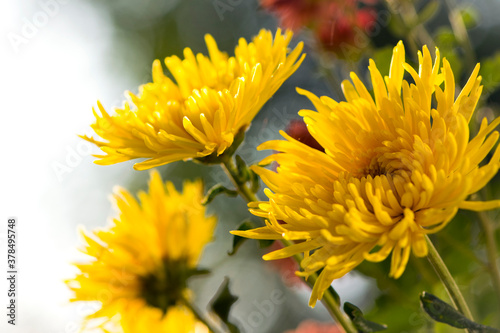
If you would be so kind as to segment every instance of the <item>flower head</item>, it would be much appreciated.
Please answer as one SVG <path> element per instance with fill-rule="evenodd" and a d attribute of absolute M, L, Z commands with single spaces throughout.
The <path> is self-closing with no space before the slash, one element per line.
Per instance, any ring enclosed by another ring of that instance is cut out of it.
<path fill-rule="evenodd" d="M 357 1 L 336 1 L 332 2 L 326 2 L 319 15 L 317 33 L 318 38 L 324 49 L 334 52 L 339 57 L 354 60 L 359 57 L 362 52 L 369 44 L 369 39 L 366 33 L 371 26 L 375 23 L 377 16 L 376 11 L 368 7 L 360 9 L 358 7 Z"/>
<path fill-rule="evenodd" d="M 418 54 L 419 62 L 418 72 L 405 62 L 404 46 L 401 41 L 394 49 L 389 76 L 383 77 L 372 60 L 369 67 L 373 89 L 373 96 L 354 73 L 351 74 L 352 83 L 346 80 L 342 83 L 346 102 L 337 102 L 326 96 L 319 98 L 307 91 L 298 89 L 311 100 L 317 111 L 303 110 L 298 114 L 303 116 L 310 132 L 323 148 L 325 153 L 310 147 L 282 133 L 286 140 L 269 141 L 261 145 L 259 149 L 272 149 L 279 152 L 263 160 L 262 165 L 275 161 L 280 165 L 275 172 L 259 167 L 254 168 L 269 188 L 265 192 L 270 201 L 251 204 L 252 213 L 268 220 L 266 227 L 245 231 L 232 231 L 233 234 L 256 239 L 286 239 L 300 241 L 293 245 L 267 255 L 263 259 L 277 259 L 304 252 L 301 275 L 307 276 L 317 271 L 322 270 L 312 292 L 310 304 L 314 305 L 334 279 L 341 277 L 365 260 L 375 262 L 382 261 L 392 254 L 390 276 L 397 278 L 403 274 L 411 252 L 418 257 L 426 256 L 428 251 L 425 236 L 442 230 L 460 209 L 483 210 L 500 207 L 500 200 L 485 202 L 467 201 L 468 196 L 480 190 L 497 172 L 500 162 L 500 148 L 496 149 L 489 160 L 484 161 L 499 139 L 499 133 L 493 130 L 500 122 L 500 117 L 490 123 L 484 118 L 476 137 L 470 137 L 468 124 L 481 94 L 482 89 L 478 65 L 459 95 L 455 98 L 455 80 L 449 64 L 444 58 L 441 65 L 438 49 L 434 64 L 427 48 Z M 411 84 L 403 78 L 406 70 L 415 82 Z"/>
<path fill-rule="evenodd" d="M 149 193 L 142 192 L 138 195 L 140 202 L 124 189 L 118 189 L 113 197 L 120 212 L 110 228 L 89 233 L 81 232 L 86 244 L 82 252 L 92 257 L 94 261 L 75 265 L 81 271 L 75 278 L 66 282 L 75 294 L 73 301 L 98 301 L 101 305 L 99 310 L 90 315 L 87 319 L 96 319 L 100 327 L 104 328 L 111 323 L 119 323 L 123 332 L 142 332 L 146 326 L 149 332 L 195 332 L 195 327 L 200 325 L 191 311 L 184 305 L 189 296 L 186 279 L 199 272 L 196 266 L 204 246 L 211 240 L 216 222 L 215 217 L 205 217 L 205 208 L 200 204 L 202 197 L 202 181 L 184 183 L 184 193 L 178 193 L 172 183 L 163 183 L 158 173 L 154 172 L 151 177 Z"/>
<path fill-rule="evenodd" d="M 318 40 L 323 49 L 334 52 L 339 57 L 353 60 L 359 57 L 361 53 L 369 44 L 367 33 L 370 27 L 374 24 L 377 17 L 376 10 L 369 5 L 376 4 L 377 0 L 259 0 L 263 8 L 276 14 L 280 21 L 280 26 L 294 30 L 298 30 L 304 27 L 310 28 Z"/>
<path fill-rule="evenodd" d="M 291 53 L 287 48 L 293 34 L 289 31 L 283 35 L 279 29 L 274 37 L 269 31 L 262 30 L 249 44 L 241 37 L 235 51 L 235 56 L 228 57 L 226 53 L 219 51 L 215 41 L 209 34 L 205 36 L 209 57 L 202 54 L 195 55 L 189 48 L 185 48 L 183 61 L 176 56 L 166 57 L 165 63 L 174 80 L 164 74 L 160 61 L 156 60 L 153 64 L 153 82 L 141 86 L 138 95 L 130 94 L 131 103 L 125 103 L 124 109 L 116 109 L 116 115 L 109 115 L 99 102 L 98 105 L 101 115 L 94 111 L 96 122 L 91 126 L 103 141 L 82 135 L 85 139 L 99 146 L 105 155 L 95 155 L 100 158 L 96 163 L 106 165 L 138 158 L 147 158 L 147 160 L 134 165 L 135 169 L 142 170 L 180 160 L 205 157 L 212 154 L 219 156 L 233 144 L 236 134 L 246 129 L 267 100 L 275 93 L 282 84 L 300 65 L 305 55 L 300 56 L 303 46 L 301 42 Z"/>
<path fill-rule="evenodd" d="M 320 1 L 312 0 L 260 0 L 260 3 L 263 8 L 276 14 L 280 21 L 280 26 L 289 29 L 298 30 L 305 26 L 309 25 L 316 17 L 319 11 L 320 5 Z"/>

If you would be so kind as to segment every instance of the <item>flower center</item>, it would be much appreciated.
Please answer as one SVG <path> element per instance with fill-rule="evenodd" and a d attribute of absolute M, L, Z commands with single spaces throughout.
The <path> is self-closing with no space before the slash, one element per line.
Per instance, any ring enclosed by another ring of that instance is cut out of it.
<path fill-rule="evenodd" d="M 186 260 L 165 260 L 164 263 L 163 268 L 156 272 L 154 272 L 140 278 L 141 286 L 141 297 L 145 300 L 148 305 L 161 309 L 165 314 L 169 307 L 174 306 L 178 301 L 182 299 L 182 294 L 186 288 L 187 270 Z"/>
<path fill-rule="evenodd" d="M 364 170 L 360 173 L 364 176 L 368 176 L 369 175 L 373 177 L 379 176 L 385 174 L 386 172 L 386 168 L 379 162 L 377 158 L 373 158 L 368 166 L 364 168 Z"/>
<path fill-rule="evenodd" d="M 180 302 L 185 301 L 185 291 L 187 287 L 187 280 L 192 276 L 207 273 L 204 271 L 189 267 L 185 258 L 175 260 L 167 259 L 163 260 L 163 267 L 157 271 L 151 273 L 140 278 L 140 282 L 141 288 L 140 295 L 149 306 L 161 309 L 165 315 L 169 307 L 174 306 Z"/>
<path fill-rule="evenodd" d="M 402 173 L 411 172 L 415 169 L 416 165 L 422 165 L 418 158 L 419 154 L 407 149 L 402 148 L 398 149 L 393 149 L 386 147 L 379 147 L 364 156 L 359 166 L 357 174 L 358 177 L 372 176 L 373 177 L 391 174 L 392 175 Z"/>

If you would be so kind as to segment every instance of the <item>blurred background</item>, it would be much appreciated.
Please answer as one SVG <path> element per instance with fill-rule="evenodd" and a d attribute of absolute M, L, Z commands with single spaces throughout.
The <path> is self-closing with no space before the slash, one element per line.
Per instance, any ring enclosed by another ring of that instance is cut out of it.
<path fill-rule="evenodd" d="M 0 251 L 6 251 L 7 218 L 17 217 L 18 319 L 15 328 L 7 324 L 3 309 L 0 315 L 0 332 L 77 333 L 82 317 L 95 310 L 95 304 L 69 304 L 70 293 L 63 282 L 77 273 L 70 263 L 85 259 L 76 249 L 80 243 L 76 227 L 95 228 L 104 227 L 115 213 L 108 198 L 114 186 L 119 185 L 134 191 L 145 189 L 149 173 L 134 171 L 130 162 L 104 167 L 92 163 L 96 148 L 78 138 L 76 134 L 91 134 L 90 125 L 94 120 L 91 109 L 99 99 L 107 109 L 123 104 L 125 90 L 137 92 L 138 86 L 151 80 L 151 61 L 175 54 L 180 56 L 185 46 L 206 54 L 204 34 L 212 33 L 220 48 L 231 55 L 239 37 L 249 39 L 264 27 L 274 32 L 280 21 L 255 0 L 145 0 L 140 2 L 129 0 L 94 1 L 90 0 L 4 0 L 0 6 L 1 41 L 0 82 L 4 100 L 0 125 L 2 159 L 0 177 Z M 192 280 L 199 307 L 205 307 L 225 277 L 230 277 L 230 290 L 240 298 L 231 311 L 231 318 L 246 332 L 281 332 L 295 328 L 305 319 L 329 322 L 329 316 L 320 303 L 314 310 L 306 306 L 310 293 L 307 287 L 295 282 L 286 264 L 263 264 L 260 258 L 269 249 L 260 249 L 256 241 L 247 241 L 235 256 L 227 256 L 233 240 L 228 233 L 246 219 L 252 219 L 243 200 L 220 197 L 208 209 L 219 216 L 216 241 L 207 247 L 201 264 L 215 271 L 209 278 Z M 427 262 L 413 260 L 403 278 L 396 282 L 387 278 L 388 268 L 369 264 L 333 283 L 343 300 L 352 302 L 379 322 L 393 322 L 396 317 L 401 323 L 389 332 L 426 331 L 427 319 L 418 306 L 418 292 L 412 288 L 429 269 Z M 265 106 L 253 124 L 240 151 L 247 163 L 255 163 L 268 153 L 253 149 L 261 142 L 278 137 L 301 108 L 310 108 L 308 101 L 293 91 L 297 85 L 320 95 L 339 96 L 318 64 L 332 65 L 317 50 L 311 31 L 296 32 L 293 44 L 305 39 L 307 56 L 304 63 Z M 490 70 L 483 75 L 490 84 L 485 94 L 489 107 L 481 109 L 480 115 L 496 114 L 500 67 L 496 52 L 500 50 L 500 0 L 460 1 L 456 5 L 468 9 L 472 22 L 468 29 L 476 60 L 489 59 Z M 482 300 L 478 305 L 492 310 L 494 300 L 489 292 L 488 281 L 467 254 L 446 253 L 455 243 L 479 244 L 480 232 L 467 221 L 473 217 L 463 214 L 449 227 L 448 240 L 437 240 L 442 244 L 452 272 L 456 267 L 460 280 L 473 298 Z M 369 1 L 377 13 L 376 23 L 378 28 L 366 33 L 372 45 L 365 51 L 388 69 L 391 49 L 399 39 L 397 18 L 393 17 L 385 2 Z M 461 51 L 455 46 L 445 5 L 440 2 L 424 25 L 451 58 L 456 57 L 464 76 L 468 75 L 466 62 L 460 63 Z M 215 167 L 207 169 L 191 162 L 178 162 L 159 168 L 163 176 L 179 186 L 185 178 L 203 177 L 207 187 L 219 182 L 227 182 L 223 173 Z M 344 79 L 349 70 L 357 70 L 363 76 L 367 57 L 338 60 L 335 70 Z M 0 308 L 5 309 L 7 302 L 6 255 L 0 253 Z M 275 289 L 282 291 L 285 301 L 266 313 L 261 307 Z M 384 305 L 411 296 L 415 301 L 401 304 L 391 315 Z M 424 9 L 430 1 L 418 1 L 416 9 Z M 474 255 L 484 255 L 484 248 L 474 248 Z M 442 290 L 429 282 L 428 287 L 439 294 Z M 492 186 L 488 195 L 495 196 L 497 186 Z"/>

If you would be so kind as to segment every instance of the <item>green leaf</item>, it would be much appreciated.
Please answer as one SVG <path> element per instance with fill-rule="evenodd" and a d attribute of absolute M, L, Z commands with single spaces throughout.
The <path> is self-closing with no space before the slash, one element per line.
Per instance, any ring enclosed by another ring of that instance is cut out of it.
<path fill-rule="evenodd" d="M 190 268 L 192 269 L 188 269 L 187 273 L 186 273 L 188 278 L 194 276 L 206 275 L 211 273 L 211 271 L 207 269 L 195 268 Z"/>
<path fill-rule="evenodd" d="M 238 297 L 231 294 L 229 287 L 229 278 L 225 277 L 224 281 L 212 299 L 209 304 L 210 309 L 223 321 L 231 333 L 239 333 L 240 331 L 237 326 L 229 322 L 229 313 L 232 306 L 238 299 Z"/>
<path fill-rule="evenodd" d="M 447 324 L 453 327 L 473 330 L 479 333 L 498 333 L 500 330 L 476 323 L 467 318 L 450 305 L 433 295 L 424 291 L 420 296 L 421 305 L 424 310 L 430 317 L 436 321 Z"/>
<path fill-rule="evenodd" d="M 469 29 L 474 28 L 478 23 L 479 18 L 479 14 L 477 10 L 474 8 L 470 6 L 467 7 L 462 9 L 461 8 L 459 12 L 462 19 L 466 28 Z"/>
<path fill-rule="evenodd" d="M 243 182 L 245 182 L 249 180 L 250 178 L 250 176 L 248 168 L 245 162 L 241 157 L 240 155 L 235 155 L 236 165 L 238 172 L 239 179 Z"/>
<path fill-rule="evenodd" d="M 364 318 L 362 311 L 357 307 L 351 303 L 345 301 L 344 306 L 344 311 L 349 317 L 352 321 L 359 333 L 368 333 L 381 331 L 387 329 L 386 325 L 376 323 L 368 320 Z"/>
<path fill-rule="evenodd" d="M 438 30 L 435 37 L 436 41 L 440 48 L 444 47 L 451 48 L 455 47 L 457 44 L 457 40 L 455 35 L 451 29 L 447 27 L 445 27 L 438 29 Z"/>
<path fill-rule="evenodd" d="M 425 6 L 425 7 L 420 10 L 418 14 L 418 17 L 417 24 L 421 24 L 426 22 L 430 20 L 437 12 L 439 9 L 439 1 L 435 0 L 431 1 L 429 1 Z"/>
<path fill-rule="evenodd" d="M 442 57 L 447 59 L 453 69 L 455 78 L 457 84 L 462 74 L 463 68 L 463 63 L 462 58 L 458 55 L 456 50 L 459 44 L 455 35 L 451 29 L 447 27 L 438 29 L 435 39 L 436 45 L 439 49 Z"/>
<path fill-rule="evenodd" d="M 482 82 L 484 91 L 488 94 L 493 92 L 500 87 L 500 53 L 498 53 L 493 56 L 481 62 L 481 68 L 480 73 L 483 78 Z"/>
<path fill-rule="evenodd" d="M 396 36 L 400 38 L 405 38 L 403 37 L 407 36 L 411 29 L 406 26 L 406 24 L 400 16 L 401 15 L 391 15 L 388 27 L 391 32 L 392 33 Z"/>
<path fill-rule="evenodd" d="M 251 190 L 254 194 L 255 193 L 259 190 L 260 184 L 260 179 L 258 175 L 253 171 L 249 169 L 250 174 L 251 186 Z"/>
<path fill-rule="evenodd" d="M 218 194 L 224 193 L 229 196 L 232 197 L 236 197 L 238 194 L 238 192 L 234 190 L 230 190 L 225 187 L 221 184 L 217 184 L 210 188 L 205 196 L 202 201 L 202 205 L 206 205 L 213 201 Z"/>

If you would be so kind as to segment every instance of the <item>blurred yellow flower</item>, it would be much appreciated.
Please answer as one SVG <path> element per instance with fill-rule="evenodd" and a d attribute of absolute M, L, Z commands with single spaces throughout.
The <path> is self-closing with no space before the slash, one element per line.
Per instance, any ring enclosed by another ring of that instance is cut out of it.
<path fill-rule="evenodd" d="M 141 86 L 138 95 L 129 94 L 133 107 L 126 103 L 123 109 L 116 109 L 116 115 L 109 115 L 100 103 L 97 104 L 102 116 L 93 110 L 97 121 L 91 126 L 103 141 L 86 136 L 82 137 L 98 146 L 105 154 L 98 156 L 97 164 L 107 165 L 138 158 L 148 159 L 133 166 L 138 170 L 147 169 L 175 161 L 193 158 L 202 158 L 209 155 L 219 156 L 231 146 L 239 130 L 245 130 L 265 103 L 300 65 L 305 55 L 300 56 L 304 44 L 300 42 L 293 51 L 289 52 L 288 45 L 292 37 L 292 32 L 288 31 L 284 34 L 278 29 L 274 38 L 270 31 L 262 30 L 249 44 L 242 37 L 235 49 L 235 56 L 229 57 L 218 49 L 216 42 L 209 34 L 205 36 L 209 57 L 199 54 L 195 56 L 189 47 L 184 49 L 184 61 L 176 56 L 166 57 L 165 63 L 175 81 L 164 75 L 160 60 L 153 62 L 153 82 Z"/>
<path fill-rule="evenodd" d="M 143 192 L 138 193 L 139 203 L 130 193 L 123 189 L 117 189 L 114 198 L 120 213 L 109 228 L 88 233 L 82 232 L 86 244 L 82 252 L 92 257 L 93 261 L 75 265 L 81 272 L 73 279 L 66 282 L 75 294 L 72 301 L 99 301 L 100 309 L 88 316 L 85 325 L 94 324 L 104 330 L 119 323 L 120 329 L 112 330 L 135 333 L 144 331 L 153 332 L 203 332 L 204 325 L 196 320 L 187 303 L 189 299 L 189 291 L 187 287 L 187 279 L 198 272 L 196 266 L 205 245 L 211 240 L 216 222 L 216 217 L 205 217 L 205 208 L 200 204 L 203 190 L 201 181 L 185 182 L 183 193 L 177 192 L 173 184 L 169 182 L 165 185 L 157 172 L 153 172 L 149 186 L 149 193 Z"/>
<path fill-rule="evenodd" d="M 427 48 L 418 54 L 419 68 L 418 74 L 405 60 L 405 50 L 401 41 L 394 49 L 389 76 L 383 78 L 372 60 L 369 65 L 374 98 L 355 74 L 351 73 L 352 83 L 344 80 L 342 88 L 347 101 L 339 103 L 325 96 L 319 98 L 307 91 L 297 90 L 312 101 L 317 111 L 307 110 L 300 111 L 312 135 L 326 151 L 311 148 L 283 133 L 286 140 L 267 141 L 258 149 L 271 149 L 280 152 L 262 160 L 262 166 L 275 160 L 279 165 L 276 172 L 259 167 L 253 167 L 269 188 L 265 192 L 270 201 L 250 204 L 252 213 L 267 219 L 267 226 L 248 231 L 232 231 L 233 234 L 256 239 L 287 239 L 301 242 L 266 255 L 264 259 L 269 260 L 288 257 L 298 253 L 304 253 L 300 275 L 307 276 L 317 271 L 322 270 L 312 292 L 310 305 L 314 305 L 334 279 L 341 277 L 365 260 L 376 262 L 384 260 L 392 253 L 390 276 L 397 278 L 404 272 L 411 250 L 416 257 L 427 256 L 426 234 L 436 233 L 447 225 L 459 209 L 480 210 L 492 209 L 500 206 L 500 200 L 486 202 L 466 201 L 467 197 L 484 187 L 499 169 L 500 149 L 496 149 L 490 160 L 482 163 L 498 141 L 499 133 L 492 130 L 500 123 L 498 118 L 490 123 L 484 118 L 477 136 L 470 138 L 468 125 L 482 91 L 478 64 L 459 96 L 455 99 L 455 80 L 449 64 L 444 58 L 441 69 L 439 49 L 434 64 Z M 403 79 L 405 71 L 411 74 L 414 84 Z"/>

